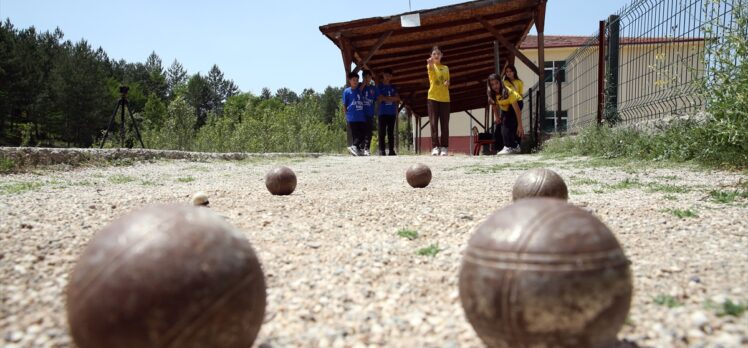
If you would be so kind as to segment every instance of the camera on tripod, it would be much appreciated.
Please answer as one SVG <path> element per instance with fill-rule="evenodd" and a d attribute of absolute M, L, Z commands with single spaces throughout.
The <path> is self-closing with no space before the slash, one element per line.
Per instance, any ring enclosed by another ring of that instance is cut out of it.
<path fill-rule="evenodd" d="M 119 90 L 120 94 L 125 95 L 129 92 L 129 87 L 125 85 L 121 85 L 119 88 Z"/>
<path fill-rule="evenodd" d="M 100 147 L 102 149 L 110 132 L 114 133 L 113 128 L 118 110 L 120 111 L 119 135 L 121 147 L 125 147 L 126 143 L 125 138 L 125 124 L 126 120 L 125 113 L 129 113 L 131 124 L 140 143 L 143 148 L 145 147 L 138 128 L 137 123 L 132 113 L 127 96 L 130 88 L 126 85 L 120 85 L 119 90 L 121 95 L 112 115 L 108 126 L 101 142 Z M 128 147 L 132 147 L 132 145 L 128 145 Z"/>

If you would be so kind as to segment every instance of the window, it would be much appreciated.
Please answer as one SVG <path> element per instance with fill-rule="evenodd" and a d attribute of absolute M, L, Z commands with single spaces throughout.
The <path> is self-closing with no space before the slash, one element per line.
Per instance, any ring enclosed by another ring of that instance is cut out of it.
<path fill-rule="evenodd" d="M 546 83 L 557 82 L 555 78 L 555 73 L 556 69 L 561 69 L 560 74 L 560 82 L 565 82 L 565 67 L 566 61 L 551 61 L 549 62 L 545 62 L 544 75 L 544 80 Z"/>
<path fill-rule="evenodd" d="M 557 120 L 556 111 L 546 111 L 545 116 L 541 121 L 541 128 L 543 132 L 548 133 L 558 132 L 562 132 L 567 130 L 568 117 L 568 111 L 566 110 L 561 111 L 561 116 L 560 120 Z"/>

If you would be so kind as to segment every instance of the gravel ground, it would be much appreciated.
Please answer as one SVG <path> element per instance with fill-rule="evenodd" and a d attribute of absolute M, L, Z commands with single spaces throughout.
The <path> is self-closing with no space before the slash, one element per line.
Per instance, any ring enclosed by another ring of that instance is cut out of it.
<path fill-rule="evenodd" d="M 560 173 L 570 186 L 571 202 L 591 210 L 614 231 L 632 262 L 635 294 L 629 319 L 619 335 L 621 347 L 748 347 L 748 315 L 738 313 L 748 305 L 748 199 L 738 196 L 730 203 L 715 203 L 709 191 L 748 191 L 745 173 L 708 171 L 688 167 L 600 166 L 600 161 L 578 158 L 555 160 L 525 155 L 509 157 L 388 157 L 252 158 L 239 161 L 204 161 L 168 160 L 123 166 L 89 167 L 66 170 L 38 170 L 28 173 L 0 176 L 0 342 L 3 347 L 71 347 L 64 307 L 64 288 L 75 260 L 92 235 L 112 219 L 152 202 L 188 202 L 192 193 L 203 190 L 210 195 L 211 208 L 242 230 L 258 252 L 269 284 L 267 317 L 255 345 L 263 347 L 478 347 L 482 345 L 465 318 L 458 298 L 457 279 L 462 252 L 472 231 L 489 213 L 510 203 L 512 182 L 522 171 L 534 167 L 548 167 Z M 278 163 L 294 168 L 300 181 L 294 194 L 286 197 L 271 197 L 264 188 L 263 174 Z M 435 177 L 426 189 L 412 189 L 405 183 L 404 170 L 415 161 L 429 164 Z M 440 249 L 436 256 L 421 256 L 416 251 L 434 244 Z M 400 229 L 416 230 L 419 236 L 412 241 L 397 235 Z M 735 315 L 723 315 L 726 308 Z"/>

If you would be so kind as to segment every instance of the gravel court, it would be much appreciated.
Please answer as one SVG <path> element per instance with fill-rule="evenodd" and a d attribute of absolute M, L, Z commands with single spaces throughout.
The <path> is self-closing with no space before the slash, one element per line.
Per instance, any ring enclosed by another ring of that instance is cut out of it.
<path fill-rule="evenodd" d="M 748 315 L 719 317 L 705 302 L 748 301 L 748 211 L 746 199 L 738 197 L 732 204 L 719 204 L 708 198 L 711 190 L 735 190 L 748 180 L 743 173 L 699 170 L 688 167 L 595 167 L 583 157 L 555 160 L 525 155 L 505 157 L 375 157 L 265 158 L 240 161 L 172 161 L 140 162 L 130 166 L 47 170 L 0 176 L 0 291 L 0 325 L 3 347 L 72 347 L 66 326 L 63 295 L 68 273 L 90 237 L 115 217 L 151 203 L 188 202 L 190 194 L 202 190 L 209 194 L 212 209 L 245 233 L 259 254 L 268 283 L 268 313 L 255 346 L 272 347 L 482 347 L 464 316 L 457 293 L 457 278 L 462 253 L 472 230 L 491 212 L 510 203 L 512 183 L 519 174 L 531 167 L 546 167 L 557 171 L 568 183 L 571 202 L 593 212 L 613 230 L 633 264 L 635 293 L 629 320 L 620 335 L 622 347 L 736 347 L 748 345 Z M 297 173 L 298 185 L 293 196 L 273 197 L 264 188 L 264 174 L 277 163 L 289 166 Z M 430 165 L 434 178 L 426 189 L 412 189 L 406 184 L 404 171 L 416 161 Z M 666 209 L 692 210 L 699 216 L 678 218 Z M 419 236 L 411 241 L 397 235 L 399 229 L 417 230 Z M 420 256 L 417 250 L 438 244 L 437 256 Z M 655 303 L 658 296 L 677 300 L 675 308 Z"/>

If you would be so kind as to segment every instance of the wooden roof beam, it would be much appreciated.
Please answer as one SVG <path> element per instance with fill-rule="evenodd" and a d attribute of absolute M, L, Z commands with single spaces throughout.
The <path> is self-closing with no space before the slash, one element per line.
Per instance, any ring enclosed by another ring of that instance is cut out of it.
<path fill-rule="evenodd" d="M 388 31 L 380 36 L 379 40 L 377 42 L 368 53 L 366 57 L 361 61 L 353 71 L 357 73 L 359 71 L 366 65 L 377 52 L 390 36 L 392 35 L 393 31 Z"/>
<path fill-rule="evenodd" d="M 476 20 L 478 20 L 489 33 L 491 33 L 502 46 L 510 51 L 512 55 L 518 58 L 534 72 L 538 75 L 540 75 L 540 70 L 537 65 L 536 65 L 511 43 L 497 30 L 487 21 L 479 16 L 475 16 Z"/>

